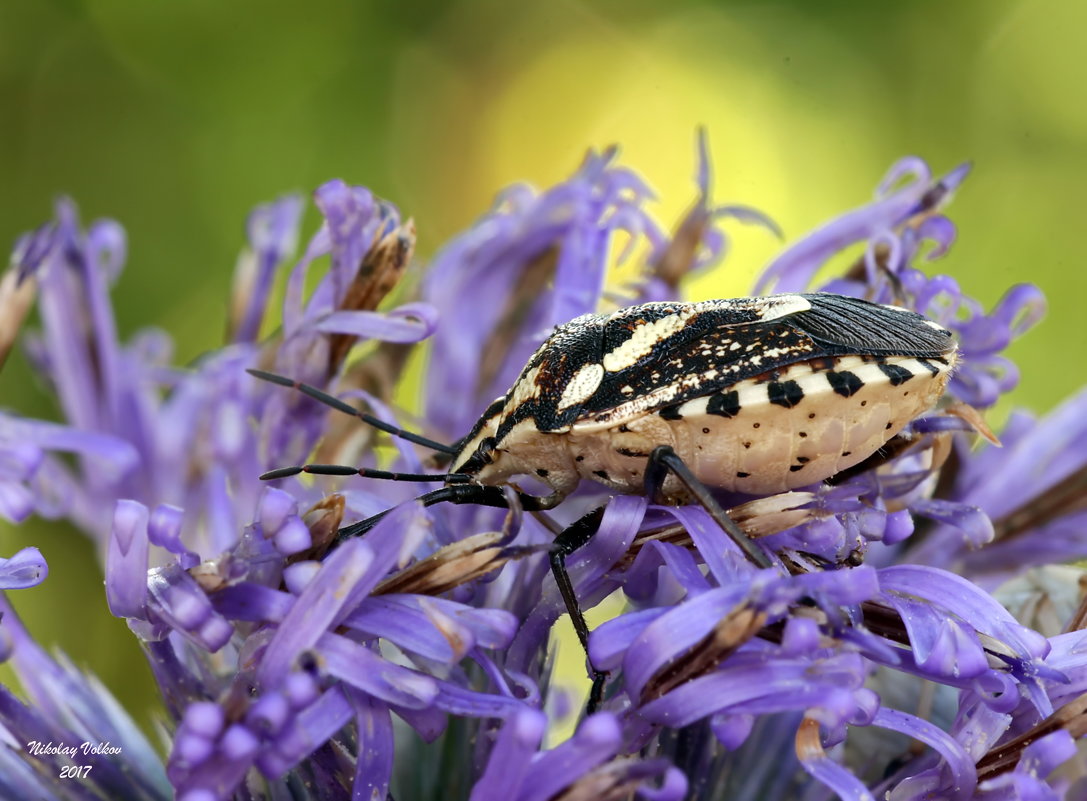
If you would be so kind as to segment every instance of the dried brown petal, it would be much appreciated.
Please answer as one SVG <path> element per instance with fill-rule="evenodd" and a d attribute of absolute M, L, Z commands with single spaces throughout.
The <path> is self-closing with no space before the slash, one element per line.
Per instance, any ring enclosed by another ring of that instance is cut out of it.
<path fill-rule="evenodd" d="M 1018 765 L 1024 749 L 1033 742 L 1062 728 L 1066 730 L 1073 738 L 1077 739 L 1087 734 L 1087 692 L 1056 711 L 1050 716 L 1019 736 L 999 745 L 984 756 L 977 763 L 979 783 L 1011 770 Z"/>
<path fill-rule="evenodd" d="M 508 298 L 498 322 L 484 344 L 480 357 L 480 371 L 476 385 L 476 393 L 484 394 L 492 384 L 508 353 L 510 342 L 515 340 L 518 332 L 533 305 L 546 290 L 554 275 L 559 253 L 558 248 L 553 246 L 534 258 L 521 273 L 515 287 Z"/>
<path fill-rule="evenodd" d="M 344 311 L 374 311 L 400 281 L 410 262 L 415 247 L 415 230 L 413 220 L 409 220 L 374 243 L 364 257 L 354 278 L 338 308 Z M 332 334 L 329 338 L 327 375 L 331 377 L 338 372 L 357 337 L 349 334 Z"/>
<path fill-rule="evenodd" d="M 585 774 L 559 794 L 553 797 L 550 801 L 626 801 L 634 798 L 635 791 L 642 785 L 642 779 L 630 779 L 628 767 L 639 760 L 627 757 L 620 757 L 602 765 Z"/>
<path fill-rule="evenodd" d="M 501 532 L 486 532 L 471 536 L 443 547 L 428 557 L 413 564 L 382 581 L 374 590 L 374 595 L 401 593 L 410 593 L 428 595 L 438 595 L 499 568 L 509 561 L 536 552 L 533 548 L 505 547 L 501 545 L 505 535 Z"/>
<path fill-rule="evenodd" d="M 37 281 L 30 275 L 20 282 L 18 278 L 19 272 L 15 269 L 9 269 L 0 280 L 0 368 L 1 370 L 16 340 L 22 324 L 30 310 L 36 296 Z"/>
<path fill-rule="evenodd" d="M 971 405 L 959 402 L 951 404 L 945 409 L 946 413 L 957 417 L 968 423 L 974 431 L 997 447 L 1002 447 L 1002 443 L 990 428 L 979 411 Z"/>

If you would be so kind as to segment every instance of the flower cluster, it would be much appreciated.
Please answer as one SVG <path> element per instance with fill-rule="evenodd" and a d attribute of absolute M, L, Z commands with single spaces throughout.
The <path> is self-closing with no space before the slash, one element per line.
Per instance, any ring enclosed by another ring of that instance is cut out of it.
<path fill-rule="evenodd" d="M 989 592 L 1030 566 L 1085 557 L 1081 397 L 1039 422 L 1018 413 L 1001 434 L 1005 447 L 973 447 L 977 433 L 995 441 L 979 414 L 1018 382 L 1003 349 L 1041 317 L 1043 301 L 1034 287 L 1016 286 L 988 313 L 946 276 L 930 276 L 917 265 L 945 254 L 956 233 L 942 209 L 969 171 L 934 179 L 918 158 L 895 164 L 872 203 L 837 218 L 785 250 L 764 272 L 755 290 L 807 291 L 828 260 L 853 251 L 857 260 L 819 289 L 912 307 L 956 331 L 963 359 L 943 406 L 913 423 L 875 457 L 825 483 L 769 498 L 720 496 L 735 521 L 775 556 L 770 570 L 753 566 L 700 506 L 670 507 L 585 486 L 553 512 L 524 515 L 511 488 L 504 509 L 415 503 L 413 485 L 356 478 L 285 476 L 272 487 L 258 479 L 267 470 L 307 461 L 420 473 L 442 463 L 404 439 L 389 440 L 308 394 L 254 379 L 246 369 L 269 370 L 364 407 L 388 428 L 412 427 L 439 443 L 461 438 L 557 324 L 610 305 L 673 298 L 684 276 L 721 259 L 730 220 L 777 228 L 752 208 L 713 205 L 704 143 L 699 158 L 697 201 L 670 237 L 650 216 L 651 190 L 611 152 L 590 155 L 570 179 L 544 192 L 513 186 L 472 228 L 449 243 L 412 287 L 413 224 L 365 189 L 333 181 L 314 192 L 323 222 L 292 265 L 303 203 L 291 196 L 254 210 L 235 277 L 227 344 L 186 370 L 171 366 L 166 335 L 150 330 L 120 342 L 108 295 L 124 261 L 124 232 L 110 221 L 81 228 L 72 205 L 61 202 L 54 221 L 21 239 L 0 289 L 0 355 L 37 292 L 42 332 L 24 337 L 28 356 L 56 394 L 67 422 L 53 425 L 0 413 L 0 514 L 15 522 L 33 514 L 68 518 L 97 542 L 105 558 L 106 602 L 141 642 L 162 694 L 165 760 L 96 681 L 40 649 L 4 603 L 1 652 L 19 675 L 23 696 L 0 687 L 0 795 L 51 798 L 426 798 L 499 799 L 817 797 L 813 785 L 848 799 L 1050 799 L 1069 793 L 1073 779 L 1052 771 L 1071 760 L 1086 721 L 1087 664 L 1078 610 L 1059 621 L 1011 611 Z M 627 610 L 590 634 L 588 659 L 609 676 L 602 710 L 581 720 L 569 740 L 544 747 L 565 702 L 554 676 L 552 628 L 566 608 L 548 573 L 547 553 L 556 531 L 605 503 L 598 532 L 568 565 L 576 595 L 586 609 L 621 590 Z M 411 346 L 425 339 L 429 347 L 420 421 L 402 420 L 395 407 Z M 0 563 L 0 588 L 17 589 L 45 579 L 45 563 L 31 547 Z M 613 252 L 640 265 L 639 279 L 609 295 L 607 275 Z M 343 524 L 384 513 L 363 538 L 338 538 Z M 71 765 L 91 765 L 74 783 L 53 779 Z M 269 313 L 276 281 L 284 286 L 282 311 Z M 83 742 L 118 745 L 75 753 Z"/>

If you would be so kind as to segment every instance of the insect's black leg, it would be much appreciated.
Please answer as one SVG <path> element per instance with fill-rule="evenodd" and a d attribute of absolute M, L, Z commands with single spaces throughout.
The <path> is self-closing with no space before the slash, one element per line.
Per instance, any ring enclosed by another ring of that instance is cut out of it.
<path fill-rule="evenodd" d="M 588 650 L 588 628 L 576 596 L 573 585 L 566 568 L 566 558 L 589 541 L 598 530 L 606 507 L 602 506 L 586 514 L 559 534 L 555 540 L 549 555 L 551 570 L 577 635 L 586 655 L 593 681 L 587 705 L 587 714 L 593 714 L 602 700 L 604 687 L 608 674 L 597 670 L 592 665 Z"/>
<path fill-rule="evenodd" d="M 721 528 L 725 531 L 745 555 L 755 564 L 762 568 L 772 567 L 772 563 L 767 556 L 738 526 L 716 500 L 707 486 L 700 481 L 670 446 L 657 446 L 650 455 L 645 474 L 645 484 L 647 493 L 651 499 L 657 498 L 668 473 L 672 473 Z"/>
<path fill-rule="evenodd" d="M 584 516 L 560 533 L 553 543 L 549 556 L 551 569 L 570 618 L 588 660 L 588 628 L 576 597 L 565 563 L 566 558 L 591 539 L 599 528 L 605 507 L 600 507 Z M 469 484 L 458 484 L 437 489 L 419 496 L 416 500 L 426 506 L 447 502 L 458 504 L 474 504 L 508 509 L 508 502 L 501 487 Z M 365 534 L 388 514 L 387 510 L 357 523 L 338 529 L 337 542 Z M 596 710 L 602 698 L 607 673 L 592 669 L 593 683 L 587 707 L 589 715 Z M 551 508 L 550 500 L 518 492 L 519 502 L 525 511 L 539 511 Z"/>
<path fill-rule="evenodd" d="M 428 507 L 443 502 L 458 504 L 472 504 L 500 508 L 508 508 L 508 502 L 502 488 L 497 486 L 487 486 L 472 484 L 458 484 L 439 488 L 419 496 L 415 500 Z M 365 534 L 392 510 L 387 510 L 361 521 L 339 529 L 337 537 L 337 542 Z M 518 497 L 523 509 L 527 511 L 538 511 L 550 508 L 550 504 L 547 499 L 519 492 Z"/>

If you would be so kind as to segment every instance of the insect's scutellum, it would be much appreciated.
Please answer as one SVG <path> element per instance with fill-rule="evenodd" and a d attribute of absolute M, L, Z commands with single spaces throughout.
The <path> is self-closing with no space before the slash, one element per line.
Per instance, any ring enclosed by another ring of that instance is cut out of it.
<path fill-rule="evenodd" d="M 698 303 L 660 302 L 624 308 L 609 315 L 584 315 L 558 328 L 538 349 L 508 392 L 490 405 L 464 437 L 451 447 L 383 424 L 381 429 L 454 456 L 448 474 L 400 476 L 407 480 L 440 480 L 448 486 L 422 496 L 423 502 L 504 504 L 493 490 L 523 474 L 537 478 L 552 489 L 545 497 L 520 495 L 525 508 L 548 509 L 560 502 L 585 478 L 623 494 L 648 492 L 669 503 L 700 502 L 753 561 L 764 567 L 771 563 L 758 547 L 749 542 L 711 497 L 710 488 L 764 495 L 818 483 L 865 460 L 939 399 L 956 364 L 957 347 L 950 330 L 912 311 L 835 294 L 816 293 L 705 301 Z M 583 645 L 588 633 L 564 565 L 564 559 L 594 534 L 601 517 L 594 511 L 558 536 L 551 567 Z M 381 471 L 320 465 L 274 470 L 266 478 L 279 478 L 302 472 L 396 478 Z M 372 420 L 319 390 L 253 370 L 255 376 L 290 386 L 373 424 Z M 342 530 L 349 537 L 366 532 L 381 515 Z M 596 673 L 590 707 L 600 698 L 605 674 Z"/>

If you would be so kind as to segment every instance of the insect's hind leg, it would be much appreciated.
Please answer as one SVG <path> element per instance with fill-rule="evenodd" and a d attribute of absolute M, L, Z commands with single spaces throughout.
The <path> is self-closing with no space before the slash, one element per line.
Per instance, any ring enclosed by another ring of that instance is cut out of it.
<path fill-rule="evenodd" d="M 652 499 L 657 499 L 668 473 L 673 474 L 718 525 L 724 530 L 750 561 L 762 568 L 768 568 L 773 566 L 769 558 L 738 526 L 716 500 L 707 486 L 697 478 L 686 464 L 670 446 L 659 446 L 651 452 L 645 472 L 645 485 L 648 496 Z"/>
<path fill-rule="evenodd" d="M 577 636 L 585 653 L 592 679 L 592 684 L 586 709 L 587 714 L 593 714 L 601 702 L 608 673 L 596 670 L 592 663 L 588 648 L 589 631 L 566 566 L 566 558 L 588 542 L 599 530 L 606 506 L 601 506 L 580 518 L 560 533 L 554 541 L 549 556 L 551 571 Z"/>

